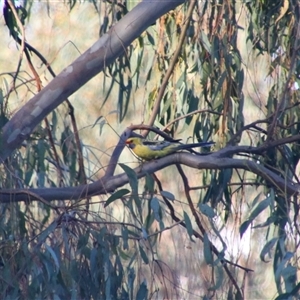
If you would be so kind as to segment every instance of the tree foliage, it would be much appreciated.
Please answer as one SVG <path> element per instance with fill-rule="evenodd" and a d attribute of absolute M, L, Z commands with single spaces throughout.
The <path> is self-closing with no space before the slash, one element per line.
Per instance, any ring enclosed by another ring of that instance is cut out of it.
<path fill-rule="evenodd" d="M 14 63 L 1 71 L 2 83 L 0 98 L 0 194 L 1 208 L 0 287 L 1 298 L 98 299 L 203 298 L 220 299 L 266 298 L 291 299 L 299 294 L 299 205 L 300 109 L 299 105 L 300 53 L 300 7 L 298 1 L 181 1 L 103 2 L 92 1 L 82 4 L 73 1 L 62 4 L 61 16 L 76 16 L 83 29 L 81 40 L 86 40 L 92 19 L 80 19 L 75 9 L 86 8 L 100 19 L 99 38 L 92 36 L 90 47 L 80 45 L 74 28 L 72 41 L 79 49 L 70 65 L 63 58 L 57 63 L 55 50 L 47 55 L 42 54 L 38 36 L 29 39 L 26 27 L 34 23 L 40 9 L 46 8 L 49 20 L 53 17 L 52 4 L 35 4 L 28 2 L 19 6 L 11 0 L 6 0 L 3 9 L 6 34 L 17 47 L 8 47 L 7 52 L 15 57 Z M 213 140 L 216 144 L 211 152 L 204 149 L 200 155 L 193 153 L 177 153 L 158 160 L 136 165 L 137 159 L 126 151 L 124 140 L 137 132 L 150 138 L 181 139 L 185 142 Z M 51 38 L 58 44 L 58 35 Z M 55 74 L 54 67 L 61 73 Z"/>

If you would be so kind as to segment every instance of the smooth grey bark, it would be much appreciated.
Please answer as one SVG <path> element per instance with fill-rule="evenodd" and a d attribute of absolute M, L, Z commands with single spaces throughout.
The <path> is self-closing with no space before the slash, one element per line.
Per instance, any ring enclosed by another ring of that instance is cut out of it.
<path fill-rule="evenodd" d="M 28 138 L 36 126 L 53 110 L 66 99 L 88 81 L 103 70 L 108 65 L 125 52 L 126 48 L 152 24 L 160 17 L 169 11 L 184 3 L 186 0 L 144 0 L 135 7 L 104 35 L 90 48 L 67 67 L 42 90 L 20 109 L 3 128 L 2 136 L 0 136 L 0 162 L 3 162 L 16 148 L 20 146 L 22 142 Z"/>
<path fill-rule="evenodd" d="M 282 178 L 262 165 L 250 160 L 223 157 L 234 150 L 235 147 L 230 147 L 204 156 L 187 153 L 176 153 L 157 160 L 145 163 L 140 167 L 134 169 L 139 179 L 173 164 L 182 164 L 195 169 L 224 169 L 231 168 L 247 170 L 262 177 L 279 191 L 283 192 L 291 196 L 296 195 L 300 193 L 300 185 L 293 182 L 289 179 Z M 51 202 L 53 200 L 77 200 L 92 196 L 113 192 L 118 188 L 123 186 L 129 182 L 127 174 L 123 173 L 115 176 L 105 176 L 93 183 L 85 185 L 81 185 L 76 187 L 52 188 L 41 188 L 21 190 L 13 189 L 14 190 L 6 189 L 0 190 L 0 203 L 37 200 L 41 198 L 45 201 Z"/>

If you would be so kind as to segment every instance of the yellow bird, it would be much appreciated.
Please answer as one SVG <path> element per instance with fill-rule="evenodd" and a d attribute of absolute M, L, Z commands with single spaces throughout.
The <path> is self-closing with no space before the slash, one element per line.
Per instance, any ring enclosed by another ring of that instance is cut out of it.
<path fill-rule="evenodd" d="M 160 158 L 165 156 L 176 152 L 180 150 L 184 150 L 193 148 L 198 147 L 202 147 L 211 146 L 215 142 L 205 142 L 189 144 L 182 144 L 177 142 L 163 141 L 151 141 L 145 140 L 137 137 L 127 138 L 126 142 L 127 146 L 139 157 L 145 160 L 150 160 Z"/>

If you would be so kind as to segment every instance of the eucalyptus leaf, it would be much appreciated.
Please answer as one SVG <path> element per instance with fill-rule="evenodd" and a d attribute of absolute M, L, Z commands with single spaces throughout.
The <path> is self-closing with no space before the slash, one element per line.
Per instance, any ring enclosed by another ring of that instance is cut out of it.
<path fill-rule="evenodd" d="M 127 189 L 121 189 L 119 190 L 110 196 L 106 201 L 104 207 L 106 207 L 110 204 L 116 200 L 120 199 L 124 196 L 128 194 L 130 191 Z"/>
<path fill-rule="evenodd" d="M 209 265 L 213 265 L 213 256 L 212 252 L 211 245 L 210 241 L 206 233 L 205 233 L 203 237 L 203 247 L 205 262 Z"/>
<path fill-rule="evenodd" d="M 172 201 L 176 200 L 175 199 L 175 196 L 170 192 L 162 190 L 161 192 L 160 192 L 162 196 Z"/>
<path fill-rule="evenodd" d="M 187 213 L 184 210 L 184 219 L 187 231 L 190 238 L 190 240 L 194 242 L 193 237 L 192 239 L 193 234 L 193 230 L 191 221 Z"/>

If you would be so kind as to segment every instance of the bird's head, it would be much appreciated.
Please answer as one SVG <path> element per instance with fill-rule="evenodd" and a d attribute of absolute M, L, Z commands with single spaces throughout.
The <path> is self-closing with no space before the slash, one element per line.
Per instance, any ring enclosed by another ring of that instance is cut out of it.
<path fill-rule="evenodd" d="M 125 143 L 126 143 L 127 146 L 132 149 L 138 144 L 140 144 L 139 138 L 137 138 L 131 137 L 133 138 L 128 138 Z"/>

